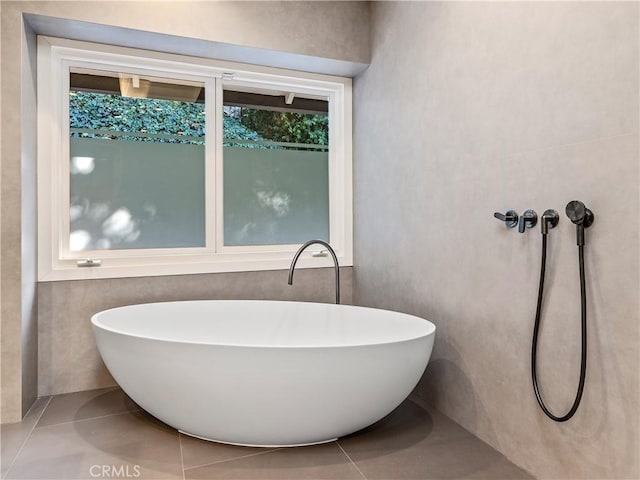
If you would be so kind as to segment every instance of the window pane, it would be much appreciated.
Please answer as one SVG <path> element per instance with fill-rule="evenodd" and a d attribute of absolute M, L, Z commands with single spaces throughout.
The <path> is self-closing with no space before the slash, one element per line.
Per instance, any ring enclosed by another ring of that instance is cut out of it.
<path fill-rule="evenodd" d="M 75 251 L 99 249 L 201 247 L 205 245 L 204 133 L 205 129 L 203 84 L 152 77 L 141 77 L 110 72 L 89 72 L 84 70 L 71 73 L 70 106 L 70 250 Z"/>
<path fill-rule="evenodd" d="M 327 101 L 303 99 L 286 104 L 283 97 L 225 91 L 224 128 L 224 244 L 228 246 L 245 245 L 297 244 L 312 239 L 329 240 L 328 129 Z"/>

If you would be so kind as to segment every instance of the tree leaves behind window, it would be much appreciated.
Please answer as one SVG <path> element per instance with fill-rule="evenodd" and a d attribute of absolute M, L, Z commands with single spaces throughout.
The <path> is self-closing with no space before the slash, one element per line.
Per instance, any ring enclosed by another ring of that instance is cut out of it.
<path fill-rule="evenodd" d="M 121 132 L 144 133 L 191 137 L 201 137 L 202 141 L 184 140 L 177 138 L 132 137 L 118 137 L 130 140 L 181 143 L 200 143 L 204 142 L 205 124 L 204 104 L 168 100 L 124 97 L 117 95 L 80 91 L 72 91 L 70 97 L 70 127 L 97 130 L 109 130 Z M 74 133 L 71 136 L 93 136 L 95 135 Z M 110 137 L 106 138 L 119 138 L 115 136 Z"/>
<path fill-rule="evenodd" d="M 243 108 L 239 119 L 243 125 L 255 131 L 261 136 L 266 139 L 279 142 L 327 145 L 329 140 L 328 115 L 315 114 L 304 114 L 292 112 L 281 112 Z"/>
<path fill-rule="evenodd" d="M 255 131 L 242 124 L 240 120 L 224 112 L 223 119 L 223 138 L 233 140 L 252 140 L 257 141 L 264 139 Z"/>
<path fill-rule="evenodd" d="M 134 98 L 117 95 L 83 91 L 72 91 L 70 95 L 70 128 L 137 133 L 168 136 L 164 138 L 149 136 L 119 136 L 106 133 L 88 133 L 72 132 L 72 137 L 90 137 L 159 142 L 204 144 L 205 118 L 204 104 L 200 103 L 147 98 Z M 267 140 L 279 142 L 328 145 L 328 116 L 287 112 L 279 112 L 246 108 L 239 108 L 224 112 L 223 119 L 224 138 L 235 140 Z"/>

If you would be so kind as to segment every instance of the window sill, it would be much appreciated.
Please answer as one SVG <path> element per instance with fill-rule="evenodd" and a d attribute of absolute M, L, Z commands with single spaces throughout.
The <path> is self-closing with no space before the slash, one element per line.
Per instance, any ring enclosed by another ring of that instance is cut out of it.
<path fill-rule="evenodd" d="M 78 267 L 74 261 L 60 262 L 52 268 L 40 272 L 38 280 L 42 282 L 55 281 L 81 280 L 117 278 L 140 277 L 217 273 L 277 270 L 288 270 L 294 253 L 285 256 L 281 254 L 267 259 L 238 259 L 236 255 L 219 255 L 215 261 L 210 260 L 180 259 L 172 258 L 173 262 L 161 263 L 146 263 L 142 261 L 136 263 L 129 260 L 125 266 L 116 259 L 102 260 L 102 265 L 93 267 Z M 310 252 L 305 252 L 298 262 L 295 268 L 322 268 L 333 267 L 333 260 L 329 257 L 312 257 Z M 352 259 L 338 253 L 338 260 L 340 267 L 349 267 L 354 265 Z"/>

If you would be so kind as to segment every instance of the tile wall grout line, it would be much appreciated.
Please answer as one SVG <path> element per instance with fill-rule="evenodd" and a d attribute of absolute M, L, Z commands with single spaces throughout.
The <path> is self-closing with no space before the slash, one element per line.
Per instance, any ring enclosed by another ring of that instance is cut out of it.
<path fill-rule="evenodd" d="M 195 469 L 208 466 L 232 461 L 240 459 L 247 458 L 255 456 L 262 455 L 280 450 L 283 448 L 273 448 L 265 451 L 262 451 L 251 454 L 243 455 L 236 457 L 216 461 L 190 467 L 184 469 L 184 471 Z"/>
<path fill-rule="evenodd" d="M 555 145 L 553 144 L 536 148 L 532 148 L 521 150 L 516 150 L 512 152 L 502 153 L 495 156 L 496 159 L 501 160 L 506 160 L 518 155 L 527 155 L 550 150 L 571 147 L 587 145 L 587 144 L 618 139 L 620 138 L 627 137 L 638 136 L 638 133 L 632 132 L 616 134 L 607 136 L 597 137 L 586 140 L 580 140 L 566 143 L 562 143 Z M 477 158 L 481 160 L 487 159 L 479 155 Z"/>
<path fill-rule="evenodd" d="M 335 442 L 343 453 L 348 459 L 362 477 L 364 480 L 368 480 L 364 474 L 353 460 L 344 449 L 337 439 L 336 442 Z"/>
<path fill-rule="evenodd" d="M 105 418 L 115 416 L 133 413 L 144 411 L 144 409 L 140 408 L 139 409 L 126 411 L 103 415 L 92 417 L 74 420 L 63 422 L 46 425 L 39 427 L 38 426 L 38 430 L 63 425 L 67 425 L 73 423 L 82 422 Z"/>
<path fill-rule="evenodd" d="M 186 478 L 185 470 L 184 465 L 184 459 L 183 450 L 180 431 L 176 430 L 178 437 L 180 452 L 181 465 L 182 473 L 182 479 L 185 480 Z"/>
<path fill-rule="evenodd" d="M 54 396 L 49 396 L 47 401 L 40 414 L 35 421 L 32 427 L 29 431 L 19 448 L 16 454 L 12 460 L 5 474 L 4 478 L 8 478 L 14 465 L 16 461 L 34 430 L 35 430 L 36 426 L 44 414 L 51 401 Z"/>

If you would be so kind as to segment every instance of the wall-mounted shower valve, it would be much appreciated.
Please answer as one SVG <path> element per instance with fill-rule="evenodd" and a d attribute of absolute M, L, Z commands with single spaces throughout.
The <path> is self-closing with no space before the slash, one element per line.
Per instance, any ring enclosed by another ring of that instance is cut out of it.
<path fill-rule="evenodd" d="M 515 227 L 518 223 L 518 214 L 513 210 L 508 210 L 505 215 L 498 212 L 494 212 L 494 217 L 504 222 L 507 227 L 511 228 Z"/>
<path fill-rule="evenodd" d="M 537 223 L 538 216 L 536 212 L 532 210 L 527 210 L 520 216 L 519 223 L 519 232 L 524 234 L 525 228 L 530 228 L 534 227 Z"/>
<path fill-rule="evenodd" d="M 541 218 L 541 233 L 544 235 L 548 234 L 549 229 L 553 229 L 558 225 L 559 221 L 559 216 L 558 212 L 552 209 L 547 209 L 543 214 Z"/>

